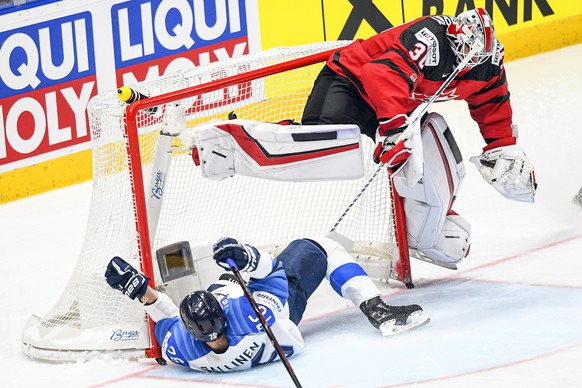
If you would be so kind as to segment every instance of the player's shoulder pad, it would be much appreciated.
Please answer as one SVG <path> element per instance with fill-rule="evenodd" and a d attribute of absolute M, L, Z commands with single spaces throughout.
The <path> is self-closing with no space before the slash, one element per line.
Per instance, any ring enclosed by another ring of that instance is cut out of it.
<path fill-rule="evenodd" d="M 220 280 L 213 283 L 208 289 L 216 298 L 224 310 L 228 309 L 232 300 L 239 298 L 244 297 L 244 294 L 240 285 L 235 284 L 226 280 Z M 216 285 L 218 287 L 212 287 Z"/>
<path fill-rule="evenodd" d="M 498 41 L 497 42 L 497 43 L 495 51 L 492 57 L 491 61 L 493 65 L 499 66 L 503 63 L 504 53 L 504 47 L 502 43 Z"/>
<path fill-rule="evenodd" d="M 441 15 L 435 15 L 428 18 L 426 19 L 431 20 L 439 24 L 440 25 L 449 27 L 448 26 L 453 22 L 453 18 L 451 16 Z"/>
<path fill-rule="evenodd" d="M 421 40 L 428 46 L 438 41 L 437 36 L 441 35 L 438 31 L 440 27 L 429 15 L 415 20 L 408 25 L 401 32 L 399 38 L 401 44 L 408 50 L 414 50 L 419 40 Z M 427 40 L 431 40 L 428 43 Z"/>

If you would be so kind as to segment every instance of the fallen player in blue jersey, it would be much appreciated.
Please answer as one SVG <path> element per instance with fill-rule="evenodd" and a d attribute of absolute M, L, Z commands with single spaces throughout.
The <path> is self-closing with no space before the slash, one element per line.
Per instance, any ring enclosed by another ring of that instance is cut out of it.
<path fill-rule="evenodd" d="M 301 320 L 310 297 L 325 277 L 337 293 L 357 305 L 373 326 L 379 329 L 383 335 L 392 335 L 428 323 L 429 319 L 418 305 L 390 306 L 381 299 L 378 288 L 342 246 L 333 240 L 325 238 L 295 240 L 277 257 L 247 244 L 241 244 L 233 238 L 225 237 L 215 243 L 213 257 L 218 265 L 228 270 L 227 259 L 232 259 L 240 271 L 250 273 L 248 288 L 285 354 L 290 356 L 304 350 L 303 338 L 297 326 Z M 163 357 L 168 361 L 200 371 L 223 372 L 242 370 L 273 361 L 279 358 L 253 309 L 236 280 L 226 274 L 205 290 L 195 291 L 185 297 L 178 308 L 168 296 L 148 286 L 148 279 L 118 256 L 110 261 L 105 274 L 108 284 L 133 299 L 137 298 L 144 303 L 145 310 L 156 323 L 155 335 L 162 348 Z"/>

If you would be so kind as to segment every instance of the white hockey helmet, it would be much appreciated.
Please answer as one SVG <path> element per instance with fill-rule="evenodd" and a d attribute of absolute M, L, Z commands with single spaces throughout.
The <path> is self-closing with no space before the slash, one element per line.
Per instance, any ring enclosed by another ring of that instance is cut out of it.
<path fill-rule="evenodd" d="M 494 29 L 491 17 L 485 9 L 481 8 L 477 8 L 460 13 L 447 28 L 447 36 L 451 42 L 453 50 L 458 59 L 458 62 L 462 61 L 467 54 L 473 47 L 478 39 L 483 45 L 483 49 L 477 52 L 470 60 L 467 66 L 473 67 L 483 63 L 494 54 L 497 43 Z"/>

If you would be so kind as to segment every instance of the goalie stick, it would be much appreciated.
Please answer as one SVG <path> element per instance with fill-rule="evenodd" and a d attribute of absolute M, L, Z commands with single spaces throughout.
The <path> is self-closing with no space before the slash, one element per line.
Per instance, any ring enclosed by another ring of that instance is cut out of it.
<path fill-rule="evenodd" d="M 413 153 L 416 152 L 416 159 L 422 161 L 422 145 L 419 121 L 429 108 L 445 90 L 459 73 L 463 70 L 474 55 L 484 47 L 483 43 L 478 39 L 476 39 L 474 45 L 461 62 L 457 66 L 430 99 L 416 108 L 408 118 L 406 123 L 407 127 L 398 138 L 396 144 L 404 142 L 406 138 L 417 139 L 420 146 L 413 148 Z M 334 225 L 326 235 L 345 244 L 348 239 L 335 232 L 339 225 L 384 167 L 386 163 L 380 162 L 375 170 L 364 184 L 360 190 L 355 196 Z M 402 204 L 396 208 L 395 203 L 395 198 L 393 198 L 393 204 L 397 219 L 397 223 L 405 223 Z M 403 281 L 408 288 L 414 288 L 409 273 L 403 275 Z M 392 177 L 395 172 L 388 168 L 388 174 L 393 190 L 394 196 L 400 198 L 392 183 Z M 413 186 L 422 176 L 422 172 L 409 182 L 409 186 Z M 406 233 L 403 233 L 402 239 L 407 239 Z M 408 158 L 402 165 L 408 162 Z"/>

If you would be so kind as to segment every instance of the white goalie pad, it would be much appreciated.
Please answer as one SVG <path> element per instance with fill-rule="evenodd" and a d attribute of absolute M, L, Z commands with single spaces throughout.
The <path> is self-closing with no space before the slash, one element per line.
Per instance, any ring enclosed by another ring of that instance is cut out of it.
<path fill-rule="evenodd" d="M 409 246 L 421 253 L 420 258 L 450 268 L 455 268 L 456 264 L 468 254 L 470 234 L 470 226 L 466 220 L 451 211 L 451 207 L 466 173 L 462 157 L 450 130 L 442 116 L 436 113 L 430 113 L 421 126 L 423 149 L 424 172 L 421 180 L 411 187 L 408 185 L 407 174 L 408 163 L 394 178 L 395 186 L 398 192 L 404 199 Z"/>
<path fill-rule="evenodd" d="M 184 144 L 193 150 L 194 161 L 201 166 L 203 176 L 210 179 L 219 180 L 238 174 L 268 179 L 286 181 L 313 181 L 358 179 L 364 175 L 364 163 L 359 126 L 344 124 L 334 125 L 285 125 L 238 119 L 226 121 L 206 123 L 182 132 L 179 136 Z"/>
<path fill-rule="evenodd" d="M 424 174 L 424 168 L 423 157 L 424 153 L 423 148 L 423 142 L 421 132 L 421 118 L 419 117 L 429 105 L 427 103 L 423 103 L 414 110 L 412 114 L 408 117 L 407 124 L 409 123 L 409 125 L 405 131 L 401 134 L 398 140 L 408 138 L 410 142 L 412 150 L 413 150 L 406 163 L 404 164 L 405 168 L 395 171 L 402 181 L 402 178 L 410 188 L 413 186 L 421 179 Z"/>

